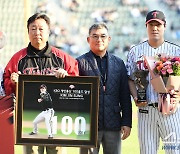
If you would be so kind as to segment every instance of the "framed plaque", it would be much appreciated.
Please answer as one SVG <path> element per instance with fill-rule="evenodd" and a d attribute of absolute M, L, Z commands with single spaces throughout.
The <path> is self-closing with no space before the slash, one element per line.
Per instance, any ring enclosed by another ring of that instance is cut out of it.
<path fill-rule="evenodd" d="M 68 76 L 64 78 L 59 79 L 53 76 L 47 75 L 19 75 L 19 81 L 17 85 L 17 96 L 15 128 L 16 140 L 15 138 L 16 144 L 27 145 L 48 145 L 80 147 L 96 147 L 97 145 L 98 115 L 99 84 L 99 77 L 82 76 L 80 77 L 72 77 Z"/>

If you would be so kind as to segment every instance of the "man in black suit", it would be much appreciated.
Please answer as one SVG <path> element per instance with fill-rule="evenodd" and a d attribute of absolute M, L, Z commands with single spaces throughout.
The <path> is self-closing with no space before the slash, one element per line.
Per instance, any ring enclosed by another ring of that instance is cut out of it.
<path fill-rule="evenodd" d="M 87 38 L 90 47 L 90 51 L 81 56 L 77 58 L 78 62 L 79 70 L 79 75 L 84 76 L 100 76 L 100 84 L 99 107 L 98 130 L 98 147 L 93 149 L 91 153 L 98 154 L 99 152 L 100 144 L 102 143 L 104 154 L 120 154 L 121 148 L 121 139 L 123 140 L 127 138 L 130 134 L 132 121 L 132 108 L 129 89 L 128 84 L 128 80 L 126 68 L 124 62 L 119 58 L 107 52 L 108 45 L 111 39 L 109 35 L 107 26 L 103 23 L 97 23 L 92 25 L 89 29 L 89 35 Z M 80 152 L 83 154 L 88 153 L 88 149 L 81 148 Z"/>

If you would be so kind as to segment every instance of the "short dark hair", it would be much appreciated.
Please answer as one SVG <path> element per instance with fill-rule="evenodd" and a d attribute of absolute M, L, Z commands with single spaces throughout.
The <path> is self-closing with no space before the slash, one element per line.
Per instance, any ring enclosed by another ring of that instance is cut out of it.
<path fill-rule="evenodd" d="M 37 13 L 33 15 L 28 19 L 27 23 L 27 27 L 29 30 L 29 25 L 33 22 L 38 19 L 44 19 L 46 22 L 49 28 L 50 28 L 50 19 L 46 14 L 42 13 Z"/>
<path fill-rule="evenodd" d="M 102 22 L 98 22 L 100 23 L 96 23 L 92 25 L 89 29 L 89 36 L 91 32 L 93 29 L 99 29 L 103 28 L 107 29 L 108 32 L 108 28 L 106 24 Z"/>
<path fill-rule="evenodd" d="M 47 91 L 47 86 L 45 84 L 41 84 L 43 85 L 40 85 L 40 89 L 43 88 L 45 88 Z"/>

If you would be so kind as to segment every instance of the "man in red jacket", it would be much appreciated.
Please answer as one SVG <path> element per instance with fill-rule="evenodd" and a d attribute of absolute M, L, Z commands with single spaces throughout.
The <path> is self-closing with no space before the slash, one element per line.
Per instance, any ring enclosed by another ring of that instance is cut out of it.
<path fill-rule="evenodd" d="M 11 59 L 7 65 L 5 69 L 4 78 L 5 93 L 8 95 L 14 93 L 15 93 L 16 82 L 18 82 L 18 77 L 20 73 L 23 74 L 34 74 L 45 75 L 49 74 L 53 75 L 53 74 L 58 78 L 64 77 L 68 75 L 75 76 L 79 75 L 78 68 L 78 64 L 76 60 L 61 50 L 56 48 L 49 45 L 48 40 L 49 35 L 50 31 L 50 19 L 45 14 L 37 13 L 36 13 L 28 19 L 27 24 L 29 38 L 30 42 L 28 46 L 28 47 L 25 48 L 16 53 Z M 47 153 L 52 154 L 57 153 L 57 152 L 56 148 L 48 147 L 46 147 L 46 149 Z M 29 154 L 33 153 L 32 147 L 30 146 L 26 146 L 26 153 Z M 42 147 L 37 150 L 39 150 L 39 154 L 44 153 L 44 146 L 42 149 Z"/>

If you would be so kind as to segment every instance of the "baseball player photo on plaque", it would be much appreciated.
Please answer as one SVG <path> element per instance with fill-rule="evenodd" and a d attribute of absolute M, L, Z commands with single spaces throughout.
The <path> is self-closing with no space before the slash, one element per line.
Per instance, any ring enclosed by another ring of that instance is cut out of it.
<path fill-rule="evenodd" d="M 99 77 L 72 77 L 68 76 L 64 78 L 59 79 L 53 76 L 47 75 L 48 76 L 34 75 L 19 75 L 19 81 L 17 85 L 16 103 L 15 126 L 15 144 L 24 145 L 30 144 L 37 145 L 50 145 L 79 147 L 83 146 L 88 147 L 97 147 L 97 134 L 98 112 L 99 81 Z"/>

